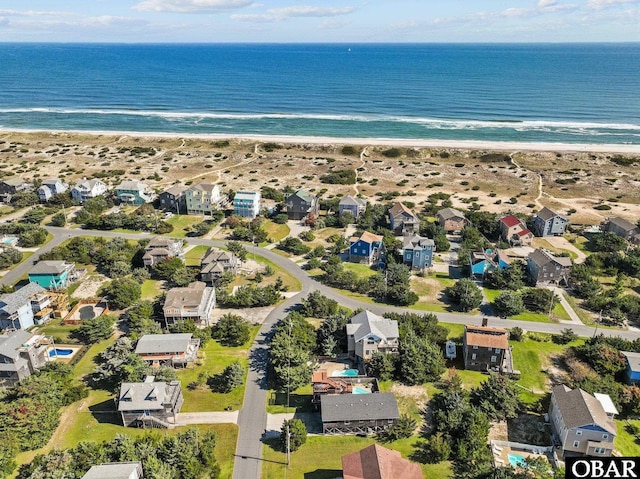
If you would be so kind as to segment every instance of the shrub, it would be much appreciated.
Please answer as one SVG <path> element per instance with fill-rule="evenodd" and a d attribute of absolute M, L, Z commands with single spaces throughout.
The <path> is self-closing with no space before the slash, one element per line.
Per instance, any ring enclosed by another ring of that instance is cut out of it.
<path fill-rule="evenodd" d="M 320 177 L 320 181 L 323 183 L 332 184 L 351 185 L 356 183 L 356 174 L 355 170 L 338 170 L 327 174 Z"/>
<path fill-rule="evenodd" d="M 227 313 L 221 317 L 217 323 L 212 328 L 212 337 L 220 342 L 223 346 L 237 347 L 246 343 L 251 338 L 251 324 L 245 319 L 238 315 L 231 313 Z"/>

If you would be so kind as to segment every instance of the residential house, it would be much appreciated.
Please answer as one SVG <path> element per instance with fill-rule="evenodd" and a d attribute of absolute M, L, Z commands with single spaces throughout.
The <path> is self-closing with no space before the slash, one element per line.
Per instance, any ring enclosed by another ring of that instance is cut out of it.
<path fill-rule="evenodd" d="M 552 388 L 551 400 L 548 415 L 551 426 L 553 444 L 561 446 L 563 457 L 588 456 L 610 457 L 614 449 L 614 441 L 617 434 L 617 427 L 613 419 L 615 408 L 611 410 L 610 397 L 607 402 L 608 395 L 600 395 L 601 400 L 580 389 L 571 389 L 564 385 L 559 385 Z"/>
<path fill-rule="evenodd" d="M 492 271 L 505 269 L 510 265 L 510 260 L 504 252 L 498 249 L 494 250 L 488 249 L 487 250 L 478 252 L 473 252 L 470 257 L 470 271 L 472 277 L 481 278 L 487 273 Z"/>
<path fill-rule="evenodd" d="M 108 463 L 92 466 L 86 474 L 80 479 L 144 479 L 143 471 L 141 462 L 124 462 L 120 463 Z"/>
<path fill-rule="evenodd" d="M 120 412 L 122 420 L 124 426 L 160 428 L 172 428 L 175 424 L 176 416 L 180 411 L 184 401 L 180 381 L 164 382 L 154 382 L 154 376 L 148 376 L 143 383 L 122 383 L 120 391 L 116 400 L 118 413 Z"/>
<path fill-rule="evenodd" d="M 407 235 L 415 233 L 419 230 L 420 225 L 420 221 L 416 215 L 407 207 L 402 202 L 397 202 L 389 211 L 389 215 L 390 229 L 397 235 Z"/>
<path fill-rule="evenodd" d="M 342 456 L 342 479 L 423 479 L 422 470 L 418 464 L 405 459 L 401 456 L 400 452 L 388 449 L 378 444 L 373 444 L 361 450 Z"/>
<path fill-rule="evenodd" d="M 49 178 L 44 180 L 40 186 L 37 191 L 38 196 L 41 202 L 48 202 L 52 196 L 63 193 L 67 191 L 69 187 L 69 185 L 58 178 Z"/>
<path fill-rule="evenodd" d="M 199 183 L 188 188 L 185 192 L 185 198 L 187 214 L 194 215 L 212 215 L 222 200 L 220 185 L 207 183 Z"/>
<path fill-rule="evenodd" d="M 215 248 L 209 248 L 201 260 L 200 269 L 200 280 L 209 283 L 213 283 L 222 276 L 223 273 L 228 272 L 234 275 L 236 274 L 239 266 L 239 259 L 234 253 L 226 251 L 219 250 Z"/>
<path fill-rule="evenodd" d="M 77 183 L 71 190 L 72 199 L 80 203 L 84 203 L 88 199 L 96 198 L 96 197 L 104 195 L 108 189 L 107 185 L 99 179 L 94 179 L 88 180 L 84 179 Z"/>
<path fill-rule="evenodd" d="M 397 354 L 399 351 L 399 340 L 398 325 L 397 321 L 385 318 L 365 310 L 354 316 L 346 326 L 346 331 L 348 343 L 348 351 L 351 356 L 355 356 L 359 360 L 369 360 L 375 352 Z"/>
<path fill-rule="evenodd" d="M 365 232 L 359 237 L 354 237 L 350 238 L 349 255 L 349 262 L 368 264 L 368 265 L 377 264 L 384 260 L 385 247 L 383 241 L 383 236 L 367 232 Z"/>
<path fill-rule="evenodd" d="M 49 348 L 49 342 L 44 336 L 38 335 L 34 335 L 24 330 L 16 330 L 0 336 L 0 387 L 12 387 L 44 366 L 48 359 L 47 351 Z"/>
<path fill-rule="evenodd" d="M 483 326 L 476 326 L 466 325 L 463 337 L 463 349 L 465 369 L 480 371 L 484 372 L 492 370 L 502 373 L 512 373 L 513 371 L 511 352 L 508 341 L 509 334 L 506 329 L 486 326 L 486 320 L 483 320 Z"/>
<path fill-rule="evenodd" d="M 366 211 L 367 201 L 361 198 L 349 196 L 344 196 L 346 197 L 342 197 L 339 203 L 339 216 L 341 216 L 346 212 L 350 212 L 356 220 L 360 215 Z"/>
<path fill-rule="evenodd" d="M 54 290 L 65 288 L 74 279 L 75 263 L 70 263 L 63 261 L 51 260 L 53 261 L 40 261 L 32 267 L 28 274 L 29 281 L 37 284 L 44 288 Z"/>
<path fill-rule="evenodd" d="M 625 373 L 627 380 L 630 384 L 640 384 L 640 353 L 635 352 L 631 352 L 621 351 L 621 354 L 625 357 L 626 367 L 626 371 Z"/>
<path fill-rule="evenodd" d="M 177 321 L 185 319 L 191 319 L 195 321 L 209 325 L 210 317 L 212 311 L 215 306 L 215 289 L 207 286 L 205 282 L 191 282 L 188 287 L 172 288 L 167 292 L 163 310 L 165 322 L 173 324 Z"/>
<path fill-rule="evenodd" d="M 315 371 L 312 376 L 313 396 L 311 402 L 317 410 L 320 406 L 322 396 L 329 394 L 367 394 L 379 392 L 379 385 L 376 378 L 361 376 L 328 376 L 327 371 Z"/>
<path fill-rule="evenodd" d="M 181 366 L 185 367 L 196 360 L 198 351 L 200 344 L 200 340 L 192 337 L 192 333 L 179 333 L 177 334 L 146 334 L 139 339 L 135 349 L 135 353 L 155 368 L 163 366 Z"/>
<path fill-rule="evenodd" d="M 302 189 L 300 189 L 287 197 L 285 202 L 287 210 L 287 213 L 289 220 L 303 220 L 310 214 L 314 215 L 317 219 L 319 212 L 319 201 L 317 196 L 313 195 L 307 191 Z"/>
<path fill-rule="evenodd" d="M 499 219 L 499 222 L 501 234 L 501 239 L 513 246 L 530 246 L 534 236 L 532 232 L 527 228 L 525 223 L 514 215 L 507 215 Z"/>
<path fill-rule="evenodd" d="M 445 208 L 438 211 L 436 215 L 440 226 L 448 233 L 452 233 L 461 231 L 465 227 L 468 222 L 466 218 L 462 212 L 453 208 Z"/>
<path fill-rule="evenodd" d="M 0 180 L 0 199 L 4 202 L 9 203 L 14 194 L 22 192 L 31 190 L 31 184 L 28 183 L 21 178 L 16 176 L 13 176 Z"/>
<path fill-rule="evenodd" d="M 431 239 L 426 238 L 418 235 L 412 236 L 405 236 L 403 240 L 403 247 L 402 251 L 403 263 L 409 266 L 411 269 L 422 270 L 426 268 L 431 268 L 433 264 L 433 258 L 435 250 L 435 242 Z"/>
<path fill-rule="evenodd" d="M 154 194 L 152 189 L 145 183 L 138 181 L 124 181 L 118 185 L 115 190 L 116 198 L 122 203 L 128 205 L 140 205 L 154 201 Z"/>
<path fill-rule="evenodd" d="M 325 395 L 321 397 L 321 417 L 324 434 L 370 434 L 383 432 L 388 428 L 394 425 L 400 416 L 396 399 L 392 393 L 376 393 L 374 394 L 353 394 Z"/>
<path fill-rule="evenodd" d="M 570 257 L 556 257 L 546 250 L 538 248 L 527 257 L 527 272 L 531 280 L 535 285 L 544 284 L 559 284 L 561 283 L 568 284 L 572 265 Z"/>
<path fill-rule="evenodd" d="M 152 267 L 165 259 L 178 258 L 184 261 L 183 241 L 164 237 L 154 237 L 145 248 L 145 252 L 142 258 L 143 262 L 146 267 Z"/>
<path fill-rule="evenodd" d="M 552 211 L 552 210 L 544 206 L 533 218 L 532 229 L 536 236 L 540 237 L 555 236 L 564 236 L 568 223 L 568 219 Z"/>
<path fill-rule="evenodd" d="M 235 195 L 233 200 L 234 214 L 241 216 L 241 217 L 254 218 L 259 215 L 260 207 L 261 195 L 260 191 L 256 192 L 238 191 Z"/>
<path fill-rule="evenodd" d="M 637 246 L 640 246 L 640 229 L 637 224 L 631 223 L 630 221 L 617 217 L 609 217 L 602 225 L 602 231 L 612 233 L 620 237 Z"/>
<path fill-rule="evenodd" d="M 165 211 L 180 214 L 187 214 L 186 201 L 186 191 L 187 187 L 182 185 L 174 185 L 158 195 L 158 200 L 159 208 Z"/>
<path fill-rule="evenodd" d="M 0 330 L 26 329 L 36 324 L 40 324 L 47 321 L 50 317 L 51 309 L 51 303 L 50 298 L 45 289 L 36 283 L 31 282 L 26 285 L 15 292 L 4 294 L 0 297 Z"/>

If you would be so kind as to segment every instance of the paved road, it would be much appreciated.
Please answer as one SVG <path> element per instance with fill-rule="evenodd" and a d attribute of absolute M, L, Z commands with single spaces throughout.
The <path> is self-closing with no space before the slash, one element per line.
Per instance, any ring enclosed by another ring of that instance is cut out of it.
<path fill-rule="evenodd" d="M 402 312 L 410 311 L 415 312 L 419 311 L 397 307 L 361 302 L 343 295 L 309 277 L 299 266 L 286 258 L 263 248 L 248 247 L 249 252 L 258 254 L 269 259 L 296 277 L 302 283 L 302 291 L 278 306 L 267 317 L 250 351 L 250 366 L 243 405 L 238 418 L 239 431 L 233 479 L 260 479 L 262 451 L 262 436 L 267 426 L 266 402 L 267 398 L 266 372 L 267 338 L 274 324 L 287 314 L 287 310 L 296 304 L 311 291 L 319 290 L 326 296 L 338 301 L 340 305 L 353 309 L 365 308 L 379 315 L 389 311 Z M 112 238 L 141 239 L 149 236 L 148 234 L 122 233 L 103 231 L 46 227 L 55 236 L 52 241 L 39 250 L 41 254 L 71 237 L 90 235 Z M 490 317 L 490 325 L 511 328 L 517 326 L 529 331 L 553 333 L 559 333 L 567 324 L 527 322 Z M 465 315 L 453 313 L 435 313 L 440 321 L 459 324 L 480 324 L 481 315 Z M 0 284 L 11 284 L 30 269 L 33 263 L 32 258 L 37 258 L 37 254 L 0 279 Z M 602 334 L 632 339 L 640 338 L 640 332 L 599 329 Z M 188 238 L 189 245 L 224 246 L 225 242 L 194 238 Z M 594 328 L 583 325 L 571 325 L 574 332 L 582 336 L 592 336 L 595 332 Z"/>

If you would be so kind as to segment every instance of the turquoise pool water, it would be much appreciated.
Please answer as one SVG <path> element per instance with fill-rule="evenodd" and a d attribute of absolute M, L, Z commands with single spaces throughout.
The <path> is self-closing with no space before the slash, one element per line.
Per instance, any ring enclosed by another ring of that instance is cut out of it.
<path fill-rule="evenodd" d="M 527 468 L 526 464 L 525 459 L 524 457 L 516 454 L 508 453 L 507 456 L 508 456 L 508 460 L 511 466 L 516 467 Z"/>
<path fill-rule="evenodd" d="M 49 357 L 56 357 L 54 356 L 62 357 L 69 356 L 73 353 L 73 349 L 60 348 L 57 348 L 49 350 Z"/>
<path fill-rule="evenodd" d="M 2 244 L 11 244 L 17 240 L 17 238 L 13 237 L 5 237 L 7 238 L 3 238 L 1 241 Z"/>
<path fill-rule="evenodd" d="M 370 392 L 368 389 L 364 388 L 354 387 L 352 393 L 355 394 L 370 394 Z"/>
<path fill-rule="evenodd" d="M 335 371 L 332 373 L 332 377 L 354 377 L 358 376 L 359 372 L 357 369 L 348 369 L 346 370 L 339 371 Z"/>

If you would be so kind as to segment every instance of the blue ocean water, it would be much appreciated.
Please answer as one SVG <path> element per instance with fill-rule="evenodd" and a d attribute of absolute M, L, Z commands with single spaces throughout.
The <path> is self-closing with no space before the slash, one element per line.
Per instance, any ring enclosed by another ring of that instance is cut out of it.
<path fill-rule="evenodd" d="M 156 45 L 48 44 L 0 44 L 0 128 L 237 134 L 286 135 L 582 143 L 640 144 L 640 44 L 502 45 L 422 45 L 328 44 Z"/>

